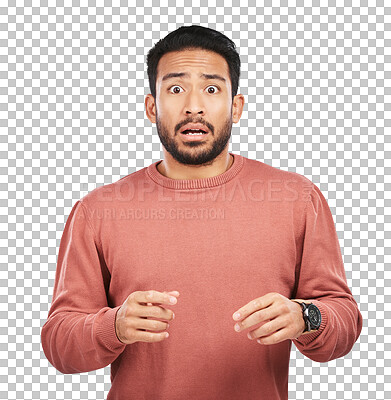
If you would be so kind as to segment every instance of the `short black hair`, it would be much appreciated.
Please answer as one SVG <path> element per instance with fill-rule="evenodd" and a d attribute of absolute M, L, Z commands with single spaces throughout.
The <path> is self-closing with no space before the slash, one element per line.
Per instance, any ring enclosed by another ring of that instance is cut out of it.
<path fill-rule="evenodd" d="M 197 25 L 183 26 L 170 33 L 165 37 L 157 42 L 154 47 L 150 49 L 147 55 L 147 71 L 150 89 L 152 95 L 156 100 L 156 88 L 157 70 L 158 62 L 164 54 L 175 51 L 195 49 L 202 49 L 212 51 L 217 53 L 224 57 L 228 65 L 232 89 L 232 100 L 237 93 L 239 82 L 241 61 L 234 42 L 223 34 L 213 29 Z"/>

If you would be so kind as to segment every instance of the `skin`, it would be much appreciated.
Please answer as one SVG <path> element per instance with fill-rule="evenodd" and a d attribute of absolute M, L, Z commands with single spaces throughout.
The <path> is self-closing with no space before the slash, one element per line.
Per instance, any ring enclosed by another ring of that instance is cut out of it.
<path fill-rule="evenodd" d="M 250 329 L 247 333 L 248 338 L 252 340 L 256 339 L 259 344 L 275 344 L 288 339 L 296 339 L 300 336 L 315 332 L 315 329 L 308 332 L 303 332 L 305 325 L 300 304 L 296 303 L 294 300 L 309 304 L 311 301 L 300 299 L 290 299 L 276 292 L 271 292 L 250 302 L 235 312 L 232 317 L 237 323 L 239 330 L 234 329 L 239 332 L 265 321 L 263 325 L 256 329 Z M 239 318 L 235 315 L 239 313 Z"/>
<path fill-rule="evenodd" d="M 164 160 L 157 165 L 158 171 L 163 175 L 172 179 L 195 179 L 211 177 L 224 173 L 232 164 L 233 160 L 227 151 L 233 123 L 238 123 L 242 115 L 244 104 L 244 95 L 238 94 L 232 99 L 228 65 L 224 58 L 216 53 L 201 48 L 167 53 L 158 62 L 156 89 L 156 99 L 149 93 L 145 99 L 146 114 L 151 123 L 156 123 L 158 134 L 163 146 Z M 233 318 L 239 326 L 239 332 L 249 328 L 248 335 L 250 340 L 258 339 L 260 344 L 274 344 L 287 339 L 293 339 L 312 332 L 303 333 L 305 326 L 301 306 L 292 300 L 299 300 L 310 304 L 310 300 L 290 299 L 278 293 L 271 292 L 250 302 L 236 311 L 240 313 L 239 319 Z M 179 132 L 181 128 L 189 122 L 200 122 L 206 125 L 212 134 L 200 142 L 186 142 Z M 140 326 L 136 333 L 139 340 L 151 340 L 161 334 L 140 332 Z M 138 305 L 149 305 L 162 303 L 162 294 L 153 291 L 157 297 L 154 301 L 146 303 L 139 300 Z M 224 78 L 225 82 L 216 79 L 206 80 L 199 74 L 218 74 Z M 163 80 L 165 74 L 186 72 L 189 77 L 177 77 Z M 148 307 L 139 307 L 137 315 L 143 319 L 147 317 Z M 265 322 L 260 328 L 250 329 L 260 322 Z M 143 330 L 148 327 L 145 320 Z M 158 328 L 165 329 L 161 323 Z M 159 341 L 164 338 L 159 336 Z"/>
<path fill-rule="evenodd" d="M 177 303 L 177 299 L 179 295 L 179 291 L 161 292 L 153 290 L 147 291 L 136 291 L 131 293 L 124 302 L 116 314 L 115 321 L 115 329 L 116 335 L 120 342 L 127 344 L 131 344 L 137 342 L 158 342 L 167 338 L 168 333 L 166 330 L 169 326 L 168 321 L 174 319 L 174 312 L 159 305 L 172 305 Z M 155 319 L 161 319 L 164 321 L 159 321 Z"/>
<path fill-rule="evenodd" d="M 174 179 L 194 179 L 212 177 L 223 173 L 232 166 L 233 159 L 228 152 L 229 141 L 233 123 L 238 123 L 242 114 L 244 103 L 244 96 L 240 94 L 236 95 L 232 101 L 231 83 L 229 73 L 228 64 L 222 56 L 214 52 L 201 49 L 188 50 L 166 53 L 158 62 L 156 88 L 156 100 L 150 93 L 146 96 L 145 101 L 146 115 L 151 122 L 156 124 L 159 137 L 163 145 L 164 160 L 157 165 L 158 170 L 162 175 Z M 210 134 L 204 140 L 197 142 L 187 142 L 179 132 L 181 128 L 189 122 L 201 122 L 209 128 Z M 167 73 L 179 73 L 181 72 L 189 73 L 189 77 L 177 77 L 166 80 L 162 80 Z M 218 74 L 224 78 L 225 82 L 215 79 L 203 79 L 199 74 Z"/>

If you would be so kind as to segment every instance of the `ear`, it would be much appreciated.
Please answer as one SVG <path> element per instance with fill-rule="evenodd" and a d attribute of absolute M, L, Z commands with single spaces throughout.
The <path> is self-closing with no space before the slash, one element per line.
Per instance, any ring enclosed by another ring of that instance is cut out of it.
<path fill-rule="evenodd" d="M 156 111 L 155 100 L 152 95 L 153 94 L 147 94 L 145 100 L 145 106 L 146 114 L 148 118 L 152 123 L 156 123 Z"/>
<path fill-rule="evenodd" d="M 239 121 L 240 119 L 243 111 L 245 100 L 243 95 L 241 94 L 239 94 L 235 96 L 234 95 L 233 104 L 232 119 L 234 123 L 240 122 Z"/>

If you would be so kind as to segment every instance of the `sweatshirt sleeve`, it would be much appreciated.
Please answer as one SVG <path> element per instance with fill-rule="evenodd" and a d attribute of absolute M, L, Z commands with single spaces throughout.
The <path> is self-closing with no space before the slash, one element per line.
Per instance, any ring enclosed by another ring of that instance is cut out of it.
<path fill-rule="evenodd" d="M 326 200 L 318 187 L 312 183 L 309 199 L 306 204 L 305 215 L 305 222 L 301 263 L 298 273 L 296 299 L 309 300 L 318 307 L 321 313 L 321 325 L 319 330 L 304 334 L 292 341 L 302 354 L 314 361 L 325 362 L 339 358 L 349 353 L 360 334 L 362 329 L 362 316 L 347 284 L 341 251 L 332 215 Z"/>
<path fill-rule="evenodd" d="M 109 307 L 106 294 L 106 289 L 109 284 L 110 274 L 99 251 L 93 230 L 90 224 L 83 200 L 79 200 L 75 203 L 67 220 L 60 243 L 52 301 L 47 320 L 41 329 L 41 342 L 44 353 L 48 360 L 56 369 L 65 374 L 88 372 L 102 368 L 112 363 L 125 348 L 126 344 L 119 341 L 115 331 L 115 317 L 120 306 L 113 308 Z"/>

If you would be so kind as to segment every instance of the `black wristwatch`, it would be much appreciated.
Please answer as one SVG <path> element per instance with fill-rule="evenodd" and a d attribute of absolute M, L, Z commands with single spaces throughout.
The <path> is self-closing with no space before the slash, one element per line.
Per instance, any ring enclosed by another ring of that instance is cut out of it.
<path fill-rule="evenodd" d="M 295 301 L 302 306 L 303 316 L 304 322 L 305 320 L 306 327 L 303 332 L 308 332 L 312 330 L 317 330 L 320 328 L 321 322 L 321 313 L 318 307 L 312 303 L 308 304 L 304 302 L 301 302 Z"/>

